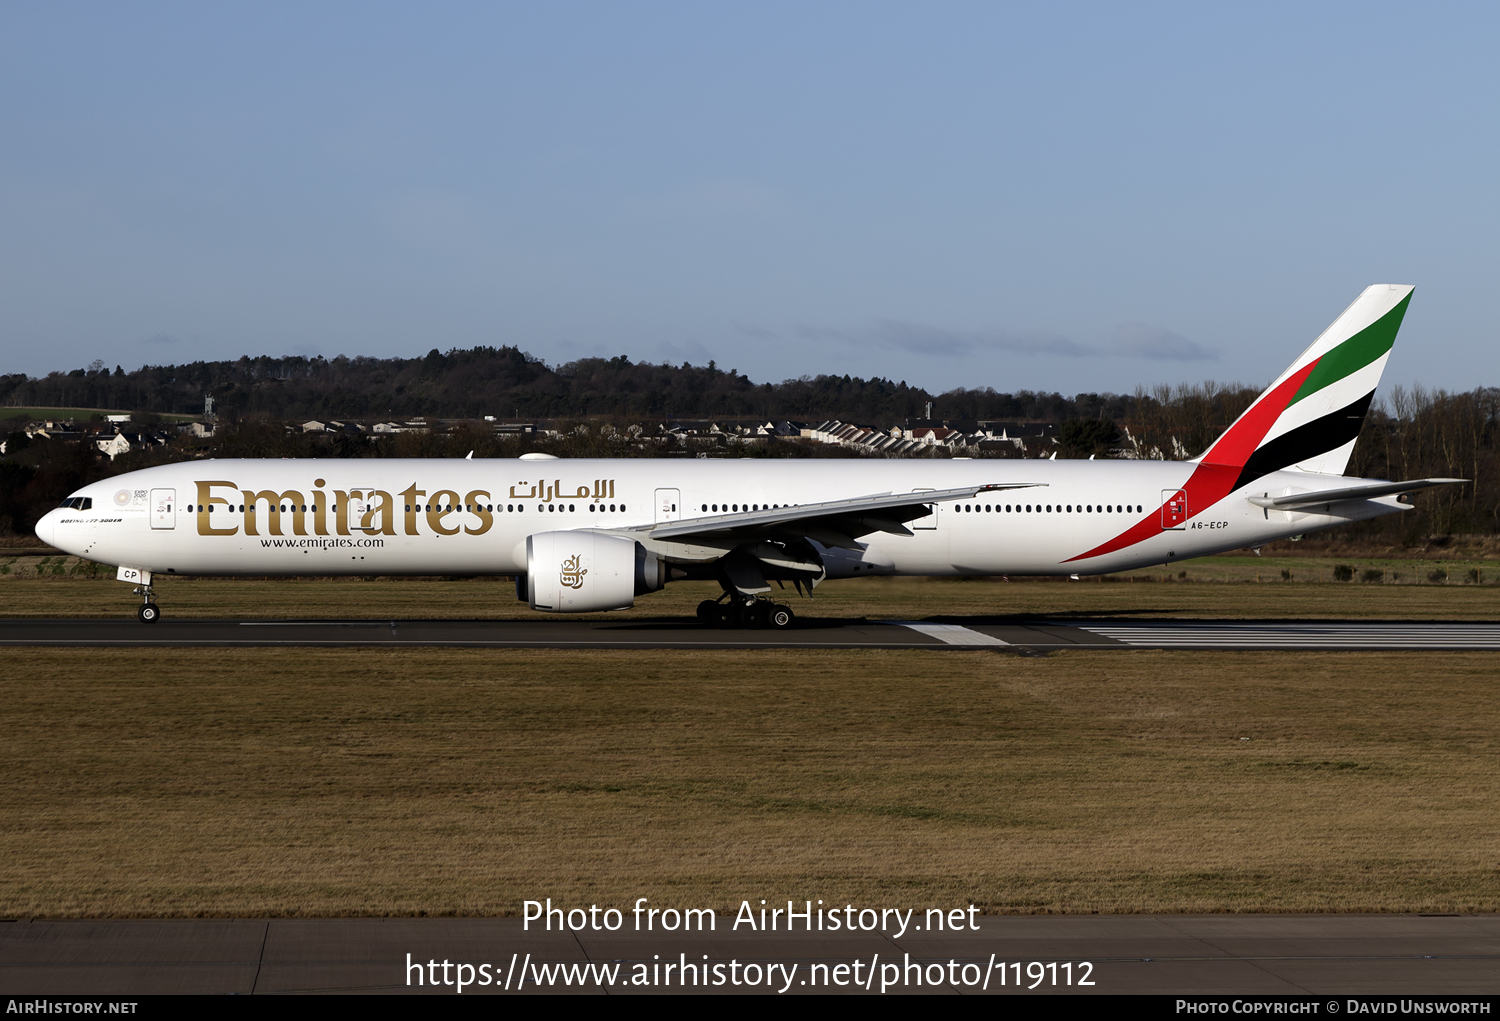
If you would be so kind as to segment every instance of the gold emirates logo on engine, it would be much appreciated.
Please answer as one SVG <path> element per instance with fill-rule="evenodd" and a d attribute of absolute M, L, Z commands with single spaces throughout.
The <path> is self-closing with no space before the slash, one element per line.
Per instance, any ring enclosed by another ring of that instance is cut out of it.
<path fill-rule="evenodd" d="M 580 567 L 580 556 L 576 555 L 562 561 L 560 579 L 562 585 L 574 589 L 580 589 L 583 584 L 583 576 L 589 572 Z"/>

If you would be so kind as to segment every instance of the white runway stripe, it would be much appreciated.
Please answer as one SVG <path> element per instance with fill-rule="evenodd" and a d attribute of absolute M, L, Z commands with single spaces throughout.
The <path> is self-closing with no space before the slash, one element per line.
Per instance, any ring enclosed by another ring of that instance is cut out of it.
<path fill-rule="evenodd" d="M 1130 645 L 1169 648 L 1279 647 L 1361 649 L 1403 648 L 1408 649 L 1500 649 L 1500 624 L 1297 624 L 1226 622 L 1197 622 L 1181 624 L 1074 625 L 1085 631 Z"/>
<path fill-rule="evenodd" d="M 905 627 L 936 638 L 947 644 L 969 646 L 1007 646 L 1011 644 L 992 636 L 958 625 L 900 621 L 884 621 L 883 623 Z"/>

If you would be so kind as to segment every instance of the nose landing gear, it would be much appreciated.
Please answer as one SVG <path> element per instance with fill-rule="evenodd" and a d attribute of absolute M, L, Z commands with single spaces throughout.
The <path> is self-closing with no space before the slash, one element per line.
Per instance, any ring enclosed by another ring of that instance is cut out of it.
<path fill-rule="evenodd" d="M 160 619 L 161 611 L 155 600 L 154 590 L 150 584 L 145 584 L 134 589 L 132 593 L 143 596 L 143 604 L 137 609 L 137 619 L 143 623 L 154 623 Z"/>

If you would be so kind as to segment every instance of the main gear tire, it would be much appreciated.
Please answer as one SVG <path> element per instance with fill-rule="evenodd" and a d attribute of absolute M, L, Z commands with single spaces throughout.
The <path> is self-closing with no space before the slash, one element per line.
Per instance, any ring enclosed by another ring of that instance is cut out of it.
<path fill-rule="evenodd" d="M 795 617 L 792 610 L 784 605 L 778 604 L 770 608 L 768 619 L 769 626 L 776 630 L 788 630 L 794 625 Z"/>

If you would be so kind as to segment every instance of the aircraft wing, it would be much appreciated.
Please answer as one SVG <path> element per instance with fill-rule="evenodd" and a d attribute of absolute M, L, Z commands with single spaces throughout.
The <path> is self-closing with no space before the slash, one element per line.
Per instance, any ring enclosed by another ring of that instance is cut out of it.
<path fill-rule="evenodd" d="M 858 549 L 855 538 L 878 531 L 901 535 L 912 535 L 904 523 L 930 514 L 930 504 L 969 499 L 983 493 L 1046 485 L 1037 483 L 985 484 L 953 489 L 869 495 L 848 499 L 654 523 L 623 531 L 644 532 L 652 539 L 729 546 L 757 540 L 791 540 L 810 538 L 826 546 Z"/>
<path fill-rule="evenodd" d="M 1369 499 L 1442 485 L 1461 484 L 1469 481 L 1461 479 L 1434 478 L 1393 482 L 1374 482 L 1357 486 L 1329 490 L 1302 492 L 1275 497 L 1269 495 L 1248 497 L 1250 504 L 1268 509 L 1288 510 L 1354 499 Z"/>

